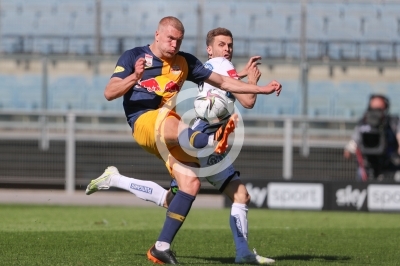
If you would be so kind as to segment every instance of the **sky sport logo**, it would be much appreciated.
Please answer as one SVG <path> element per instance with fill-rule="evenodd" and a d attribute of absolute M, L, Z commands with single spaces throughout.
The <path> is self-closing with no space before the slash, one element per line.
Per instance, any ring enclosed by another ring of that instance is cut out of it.
<path fill-rule="evenodd" d="M 235 103 L 234 109 L 234 113 L 238 114 L 239 121 L 238 122 L 234 132 L 229 137 L 229 145 L 230 149 L 224 154 L 224 158 L 212 165 L 208 165 L 207 163 L 201 163 L 201 167 L 192 167 L 184 165 L 172 156 L 165 152 L 160 153 L 163 160 L 171 166 L 174 164 L 178 164 L 183 167 L 174 168 L 174 170 L 182 173 L 188 175 L 187 171 L 182 169 L 190 169 L 194 176 L 199 178 L 208 177 L 219 173 L 231 166 L 238 156 L 243 145 L 244 139 L 244 125 L 242 117 Z M 187 89 L 181 90 L 175 97 L 174 101 L 169 101 L 161 107 L 157 119 L 156 124 L 160 125 L 163 120 L 169 111 L 179 106 L 180 103 L 190 101 L 193 103 L 191 108 L 179 114 L 181 117 L 181 121 L 191 121 L 196 117 L 194 107 L 194 103 L 195 99 L 198 94 L 198 87 L 193 87 Z M 200 157 L 205 158 L 214 154 L 214 148 L 207 147 L 202 149 L 190 150 L 183 147 L 181 148 L 189 155 L 195 157 Z M 164 151 L 169 150 L 163 141 L 158 140 L 156 144 L 158 151 Z M 184 125 L 183 122 L 180 126 L 179 130 L 183 129 Z M 158 135 L 157 128 L 155 134 Z"/>
<path fill-rule="evenodd" d="M 136 183 L 131 183 L 130 188 L 136 190 L 149 194 L 152 194 L 152 190 L 154 190 L 152 188 L 140 185 L 134 184 Z"/>

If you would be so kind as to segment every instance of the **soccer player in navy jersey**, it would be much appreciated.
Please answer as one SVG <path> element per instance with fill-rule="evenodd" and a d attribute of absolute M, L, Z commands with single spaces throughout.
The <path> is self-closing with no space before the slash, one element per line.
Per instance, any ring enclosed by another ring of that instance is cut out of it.
<path fill-rule="evenodd" d="M 199 131 L 194 131 L 180 121 L 180 117 L 175 111 L 173 101 L 185 80 L 189 80 L 199 84 L 206 82 L 229 92 L 243 94 L 270 94 L 275 92 L 278 96 L 282 86 L 274 80 L 264 87 L 246 83 L 217 74 L 205 68 L 197 58 L 190 54 L 178 52 L 184 36 L 184 28 L 181 22 L 175 17 L 164 17 L 159 23 L 153 43 L 148 46 L 137 47 L 124 53 L 118 61 L 114 73 L 105 89 L 104 95 L 109 101 L 124 96 L 123 105 L 128 122 L 132 129 L 134 139 L 142 148 L 161 159 L 167 154 L 166 166 L 171 175 L 177 182 L 179 190 L 169 204 L 165 222 L 157 241 L 149 250 L 147 254 L 148 258 L 156 263 L 178 264 L 177 260 L 170 249 L 170 245 L 179 229 L 183 223 L 200 188 L 200 182 L 195 173 L 192 169 L 199 166 L 198 158 L 187 154 L 183 149 L 197 149 L 209 146 L 213 147 L 217 141 L 215 150 L 222 154 L 226 149 L 228 135 L 234 130 L 238 115 L 234 115 L 211 136 Z M 120 187 L 121 180 L 117 178 L 110 178 L 115 172 L 113 168 L 107 168 L 103 175 L 96 179 L 91 181 L 86 191 L 88 195 L 102 189 L 106 189 L 112 186 Z M 159 150 L 157 143 L 162 143 L 166 150 Z"/>

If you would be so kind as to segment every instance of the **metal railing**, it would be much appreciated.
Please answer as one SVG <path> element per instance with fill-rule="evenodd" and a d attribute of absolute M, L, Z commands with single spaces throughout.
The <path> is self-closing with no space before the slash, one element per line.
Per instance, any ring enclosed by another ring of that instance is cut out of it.
<path fill-rule="evenodd" d="M 116 164 L 127 161 L 130 170 L 135 174 L 138 168 L 143 167 L 143 163 L 152 158 L 145 159 L 143 155 L 138 155 L 140 159 L 127 159 L 142 151 L 136 147 L 129 128 L 122 114 L 106 114 L 83 112 L 58 112 L 44 111 L 26 112 L 20 111 L 16 112 L 2 110 L 0 114 L 0 146 L 6 146 L 11 143 L 15 146 L 23 146 L 16 151 L 22 154 L 14 154 L 15 158 L 24 157 L 16 169 L 7 166 L 7 157 L 11 154 L 7 147 L 0 150 L 0 160 L 6 170 L 1 172 L 6 174 L 0 177 L 0 183 L 21 183 L 65 184 L 65 188 L 68 193 L 73 192 L 77 187 L 87 183 L 88 179 L 83 176 L 86 161 L 96 161 L 93 167 L 100 171 L 97 160 L 101 156 L 106 156 L 110 153 L 116 155 L 109 158 Z M 350 119 L 312 118 L 305 119 L 300 116 L 274 117 L 244 116 L 245 126 L 243 154 L 250 156 L 248 163 L 244 158 L 241 168 L 255 161 L 251 159 L 253 147 L 261 150 L 269 159 L 270 155 L 281 167 L 281 171 L 274 164 L 273 178 L 296 179 L 296 171 L 293 171 L 294 165 L 295 150 L 303 145 L 301 125 L 306 120 L 308 124 L 307 143 L 311 149 L 326 149 L 336 152 L 342 149 L 349 138 L 355 121 Z M 167 181 L 159 176 L 160 169 L 148 178 L 167 185 Z M 59 149 L 53 157 L 58 159 L 57 164 L 64 167 L 56 168 L 48 157 L 55 149 Z M 262 163 L 254 167 L 261 170 L 250 175 L 264 175 L 268 170 Z M 16 176 L 12 173 L 17 170 L 22 173 Z M 323 162 L 315 161 L 309 163 L 317 165 Z M 37 143 L 36 150 L 32 145 L 32 141 Z M 37 168 L 35 161 L 43 166 Z M 25 165 L 29 174 L 23 172 Z M 350 171 L 347 178 L 353 178 Z M 33 155 L 24 154 L 28 151 Z M 335 169 L 325 169 L 331 172 Z M 119 154 L 126 154 L 125 158 Z M 104 146 L 99 148 L 95 145 Z"/>

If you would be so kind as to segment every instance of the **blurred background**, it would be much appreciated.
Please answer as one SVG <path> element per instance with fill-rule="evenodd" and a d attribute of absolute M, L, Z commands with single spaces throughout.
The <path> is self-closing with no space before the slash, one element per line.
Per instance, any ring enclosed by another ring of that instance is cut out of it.
<path fill-rule="evenodd" d="M 141 150 L 133 140 L 123 112 L 121 98 L 108 103 L 102 94 L 120 54 L 125 50 L 151 43 L 159 20 L 165 16 L 177 16 L 185 25 L 185 38 L 180 49 L 206 60 L 205 37 L 208 31 L 217 27 L 226 27 L 232 31 L 234 38 L 234 64 L 239 70 L 252 55 L 262 55 L 260 85 L 276 79 L 284 85 L 281 96 L 259 96 L 253 110 L 239 109 L 245 121 L 245 144 L 235 164 L 243 179 L 317 181 L 354 181 L 357 166 L 356 161 L 343 159 L 343 149 L 350 136 L 357 121 L 366 109 L 369 95 L 373 93 L 383 93 L 391 99 L 391 114 L 400 114 L 400 3 L 396 1 L 294 1 L 174 0 L 164 1 L 146 0 L 38 0 L 32 1 L 0 0 L 0 187 L 59 187 L 71 191 L 84 188 L 90 180 L 99 176 L 108 165 L 116 165 L 123 175 L 156 181 L 166 187 L 170 180 L 162 162 Z M 192 102 L 186 102 L 177 108 L 182 112 L 192 107 Z M 183 88 L 194 86 L 189 81 Z M 211 188 L 205 182 L 203 188 Z"/>

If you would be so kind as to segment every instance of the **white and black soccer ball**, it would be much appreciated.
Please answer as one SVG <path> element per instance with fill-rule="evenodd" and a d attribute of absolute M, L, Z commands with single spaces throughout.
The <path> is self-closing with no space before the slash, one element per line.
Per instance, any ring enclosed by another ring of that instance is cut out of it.
<path fill-rule="evenodd" d="M 197 117 L 206 120 L 210 122 L 214 122 L 223 120 L 230 116 L 233 112 L 234 108 L 234 101 L 223 93 L 219 92 L 219 90 L 215 89 L 209 89 L 211 90 L 204 91 L 197 96 L 194 103 L 194 109 Z"/>

